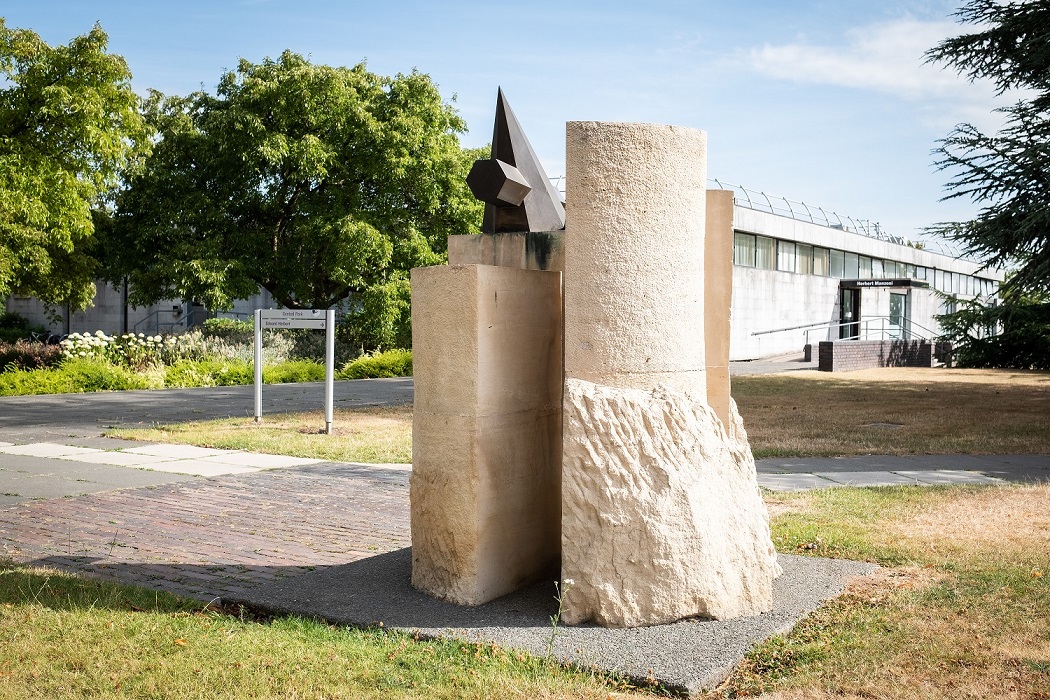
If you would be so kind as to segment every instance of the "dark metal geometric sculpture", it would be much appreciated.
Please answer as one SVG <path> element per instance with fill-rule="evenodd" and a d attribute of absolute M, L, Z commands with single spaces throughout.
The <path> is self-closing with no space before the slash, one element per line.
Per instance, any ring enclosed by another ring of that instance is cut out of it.
<path fill-rule="evenodd" d="M 557 192 L 547 176 L 500 88 L 498 94 L 490 159 L 476 161 L 466 181 L 475 197 L 486 203 L 482 231 L 486 233 L 545 231 L 562 230 L 565 226 L 565 211 Z"/>

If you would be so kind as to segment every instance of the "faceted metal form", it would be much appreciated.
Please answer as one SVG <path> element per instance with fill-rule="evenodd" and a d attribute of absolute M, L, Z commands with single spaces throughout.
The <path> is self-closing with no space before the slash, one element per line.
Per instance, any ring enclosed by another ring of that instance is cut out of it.
<path fill-rule="evenodd" d="M 499 88 L 490 159 L 476 161 L 466 182 L 475 196 L 486 204 L 482 229 L 484 233 L 534 232 L 561 230 L 565 228 L 565 210 L 557 191 L 551 183 L 509 105 L 503 92 Z"/>
<path fill-rule="evenodd" d="M 532 189 L 519 170 L 512 165 L 496 159 L 476 160 L 466 180 L 475 197 L 489 205 L 500 207 L 516 207 L 521 205 L 528 194 Z"/>

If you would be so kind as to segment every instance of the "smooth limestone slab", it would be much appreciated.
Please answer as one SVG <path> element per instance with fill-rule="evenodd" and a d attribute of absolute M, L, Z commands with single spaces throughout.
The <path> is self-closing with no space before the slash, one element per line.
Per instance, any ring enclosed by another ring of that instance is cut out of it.
<path fill-rule="evenodd" d="M 64 445 L 44 442 L 0 447 L 0 451 L 7 454 L 42 457 L 63 457 L 73 455 L 84 455 L 102 452 L 98 449 Z"/>
<path fill-rule="evenodd" d="M 87 463 L 119 466 L 136 467 L 172 461 L 172 457 L 163 457 L 152 455 L 133 453 L 122 451 L 104 451 L 92 454 L 84 454 L 62 455 L 57 458 L 68 460 Z"/>
<path fill-rule="evenodd" d="M 937 470 L 935 471 L 899 471 L 895 473 L 913 478 L 923 483 L 935 485 L 966 484 L 1003 484 L 1004 480 L 977 472 L 962 470 Z"/>
<path fill-rule="evenodd" d="M 867 487 L 901 485 L 918 485 L 918 480 L 914 477 L 887 471 L 842 471 L 840 472 L 816 472 L 816 475 L 845 485 L 857 487 Z"/>
<path fill-rule="evenodd" d="M 179 459 L 185 459 L 200 458 L 235 453 L 240 451 L 196 447 L 191 445 L 171 444 L 155 444 L 141 447 L 129 448 L 122 451 L 127 453 L 149 455 Z"/>
<path fill-rule="evenodd" d="M 846 485 L 836 482 L 830 481 L 814 474 L 806 473 L 798 474 L 758 474 L 758 483 L 761 487 L 775 491 L 799 491 L 838 487 L 842 487 Z"/>
<path fill-rule="evenodd" d="M 257 472 L 262 470 L 255 468 L 217 463 L 200 460 L 186 459 L 188 460 L 177 460 L 141 466 L 142 469 L 180 474 L 185 474 L 208 477 Z"/>
<path fill-rule="evenodd" d="M 202 458 L 200 461 L 204 462 L 256 468 L 263 469 L 292 467 L 319 463 L 323 460 L 281 455 L 241 452 L 224 454 Z"/>

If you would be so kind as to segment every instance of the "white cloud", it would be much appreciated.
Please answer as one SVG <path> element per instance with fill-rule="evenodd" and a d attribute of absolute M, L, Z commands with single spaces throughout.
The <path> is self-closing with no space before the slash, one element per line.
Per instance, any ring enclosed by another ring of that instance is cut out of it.
<path fill-rule="evenodd" d="M 941 128 L 963 121 L 985 124 L 998 123 L 1001 118 L 990 115 L 992 110 L 1018 97 L 996 98 L 991 84 L 985 80 L 972 84 L 950 69 L 925 62 L 924 53 L 944 39 L 960 32 L 960 25 L 946 21 L 923 21 L 912 18 L 902 19 L 853 28 L 842 34 L 842 40 L 819 45 L 807 41 L 776 45 L 766 44 L 737 56 L 752 71 L 777 79 L 886 93 L 918 104 L 929 127 Z"/>

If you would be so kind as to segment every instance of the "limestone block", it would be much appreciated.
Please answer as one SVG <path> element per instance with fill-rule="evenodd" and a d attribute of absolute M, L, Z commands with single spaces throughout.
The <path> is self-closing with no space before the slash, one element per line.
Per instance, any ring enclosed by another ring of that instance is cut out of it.
<path fill-rule="evenodd" d="M 513 232 L 472 235 L 452 235 L 448 237 L 448 253 L 449 265 L 459 265 L 478 264 L 536 270 L 562 271 L 564 267 L 563 240 L 564 230 L 541 232 Z"/>
<path fill-rule="evenodd" d="M 732 404 L 726 429 L 710 408 L 673 389 L 661 386 L 651 391 L 608 387 L 568 378 L 564 398 L 563 513 L 562 577 L 574 580 L 565 597 L 564 621 L 570 625 L 590 621 L 605 626 L 627 627 L 665 623 L 694 615 L 722 619 L 761 613 L 772 609 L 772 583 L 779 570 L 769 530 L 768 514 L 758 488 L 755 467 L 740 418 Z"/>
<path fill-rule="evenodd" d="M 503 595 L 541 576 L 556 575 L 560 553 L 561 365 L 561 273 L 476 265 L 423 267 L 412 272 L 412 303 L 415 386 L 413 438 L 413 470 L 410 479 L 413 585 L 431 595 L 461 604 L 476 605 Z"/>
<path fill-rule="evenodd" d="M 704 292 L 704 245 L 706 190 L 706 132 L 663 125 L 590 122 L 567 123 L 567 225 L 565 239 L 565 375 L 611 386 L 650 389 L 663 382 L 705 397 Z"/>
<path fill-rule="evenodd" d="M 729 421 L 730 389 L 729 369 L 733 262 L 733 192 L 729 190 L 708 190 L 706 208 L 704 275 L 704 326 L 707 393 L 707 402 L 724 423 Z"/>

